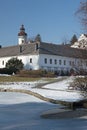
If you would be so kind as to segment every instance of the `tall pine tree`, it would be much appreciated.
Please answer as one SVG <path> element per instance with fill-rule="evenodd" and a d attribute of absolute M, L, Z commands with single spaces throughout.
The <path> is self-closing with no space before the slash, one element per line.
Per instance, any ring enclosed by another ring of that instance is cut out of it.
<path fill-rule="evenodd" d="M 78 41 L 77 36 L 74 34 L 70 41 L 71 46 L 72 45 L 76 42 Z"/>

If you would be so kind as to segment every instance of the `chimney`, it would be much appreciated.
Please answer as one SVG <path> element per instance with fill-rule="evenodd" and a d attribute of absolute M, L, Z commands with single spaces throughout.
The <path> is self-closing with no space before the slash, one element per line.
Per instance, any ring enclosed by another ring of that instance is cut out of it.
<path fill-rule="evenodd" d="M 35 50 L 37 51 L 39 48 L 39 46 L 37 42 L 35 45 Z"/>

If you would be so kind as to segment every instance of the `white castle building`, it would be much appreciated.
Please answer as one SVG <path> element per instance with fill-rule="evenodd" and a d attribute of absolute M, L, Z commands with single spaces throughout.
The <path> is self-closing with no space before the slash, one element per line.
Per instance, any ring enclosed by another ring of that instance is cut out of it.
<path fill-rule="evenodd" d="M 24 65 L 24 68 L 28 70 L 36 70 L 43 69 L 49 71 L 55 71 L 60 72 L 61 70 L 65 72 L 70 70 L 73 69 L 77 71 L 79 71 L 81 69 L 87 71 L 87 50 L 79 49 L 70 47 L 69 45 L 61 45 L 49 43 L 43 42 L 39 40 L 38 39 L 33 42 L 28 42 L 27 38 L 27 34 L 23 25 L 22 25 L 18 34 L 18 45 L 6 47 L 1 47 L 0 50 L 0 68 L 4 68 L 9 59 L 14 58 L 16 58 L 21 59 Z"/>

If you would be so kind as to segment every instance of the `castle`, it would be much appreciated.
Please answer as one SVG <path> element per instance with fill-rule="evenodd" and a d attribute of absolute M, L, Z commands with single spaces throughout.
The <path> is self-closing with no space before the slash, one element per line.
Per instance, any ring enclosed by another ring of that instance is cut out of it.
<path fill-rule="evenodd" d="M 71 47 L 70 45 L 62 45 L 54 44 L 50 43 L 42 42 L 40 38 L 36 38 L 35 41 L 28 41 L 27 34 L 25 31 L 24 25 L 21 25 L 20 32 L 19 30 L 18 37 L 18 44 L 14 46 L 5 47 L 1 47 L 0 50 L 0 68 L 4 68 L 9 59 L 14 58 L 16 58 L 21 59 L 24 65 L 24 69 L 31 70 L 37 70 L 42 69 L 48 71 L 55 71 L 59 73 L 62 71 L 66 73 L 66 72 L 71 70 L 72 69 L 75 71 L 83 70 L 87 71 L 87 50 L 85 49 L 81 49 L 84 48 L 83 43 L 80 43 L 80 45 L 77 43 L 83 40 L 83 37 L 76 43 Z M 85 45 L 86 47 L 87 45 L 87 44 Z M 82 48 L 80 47 L 82 46 Z"/>

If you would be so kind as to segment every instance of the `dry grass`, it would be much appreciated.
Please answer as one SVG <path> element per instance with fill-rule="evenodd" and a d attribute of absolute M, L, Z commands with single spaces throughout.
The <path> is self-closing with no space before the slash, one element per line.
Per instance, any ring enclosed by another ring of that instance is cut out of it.
<path fill-rule="evenodd" d="M 58 79 L 54 78 L 48 78 L 44 77 L 46 78 L 39 77 L 41 78 L 37 78 L 23 77 L 18 76 L 14 75 L 16 76 L 0 76 L 0 80 L 1 84 L 3 82 L 27 82 L 41 80 L 48 81 L 49 83 L 52 82 L 58 81 Z"/>
<path fill-rule="evenodd" d="M 33 81 L 40 80 L 40 78 L 31 78 L 25 77 L 13 76 L 0 76 L 0 82 L 26 82 Z"/>

